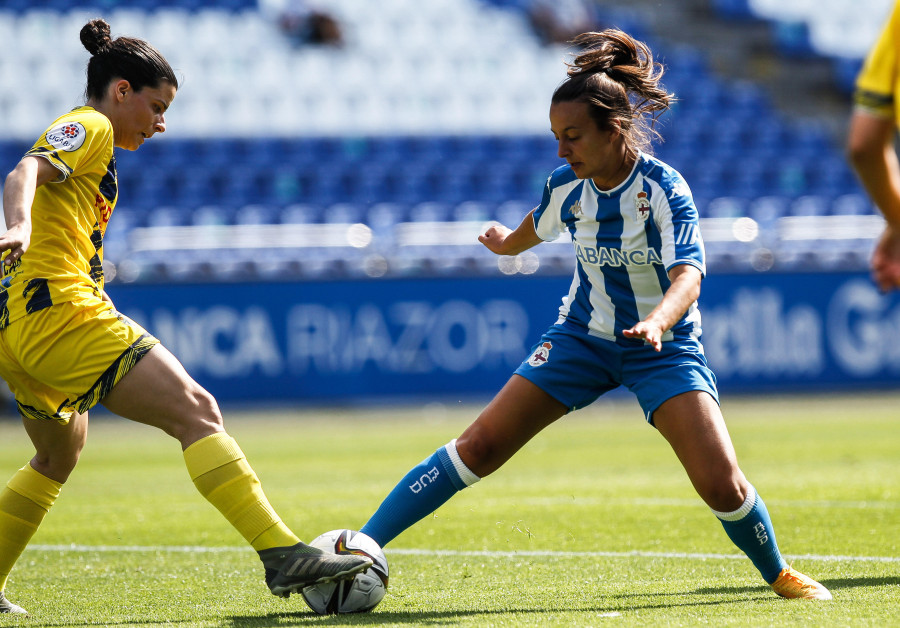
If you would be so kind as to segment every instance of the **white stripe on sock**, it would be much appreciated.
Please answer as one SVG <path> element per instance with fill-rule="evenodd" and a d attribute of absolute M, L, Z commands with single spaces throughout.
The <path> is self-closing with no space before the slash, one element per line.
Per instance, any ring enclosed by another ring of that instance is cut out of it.
<path fill-rule="evenodd" d="M 479 481 L 481 478 L 474 474 L 464 463 L 458 453 L 456 446 L 457 439 L 453 439 L 444 447 L 455 469 L 463 483 L 468 487 Z"/>
<path fill-rule="evenodd" d="M 757 495 L 754 487 L 751 484 L 746 498 L 742 505 L 736 510 L 732 512 L 721 512 L 711 509 L 714 514 L 721 520 L 733 522 L 734 521 L 738 521 L 746 517 L 756 504 Z"/>

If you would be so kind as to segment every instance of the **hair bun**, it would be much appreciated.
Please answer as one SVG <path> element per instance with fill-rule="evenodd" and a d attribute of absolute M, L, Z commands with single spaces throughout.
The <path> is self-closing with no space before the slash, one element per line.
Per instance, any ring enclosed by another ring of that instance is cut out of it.
<path fill-rule="evenodd" d="M 80 39 L 85 48 L 94 56 L 110 48 L 112 44 L 110 26 L 103 18 L 97 18 L 89 22 L 83 26 L 80 32 Z"/>

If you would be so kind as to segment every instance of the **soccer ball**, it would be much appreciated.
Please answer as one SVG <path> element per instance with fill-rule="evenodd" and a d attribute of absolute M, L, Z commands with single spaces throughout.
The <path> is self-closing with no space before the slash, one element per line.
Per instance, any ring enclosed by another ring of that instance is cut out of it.
<path fill-rule="evenodd" d="M 312 541 L 310 545 L 326 551 L 338 554 L 358 554 L 367 556 L 372 559 L 373 565 L 364 573 L 357 574 L 353 579 L 313 585 L 303 589 L 302 594 L 308 605 L 318 614 L 354 613 L 370 611 L 384 598 L 388 584 L 388 564 L 381 548 L 372 538 L 360 532 L 346 529 L 339 529 L 324 533 Z"/>

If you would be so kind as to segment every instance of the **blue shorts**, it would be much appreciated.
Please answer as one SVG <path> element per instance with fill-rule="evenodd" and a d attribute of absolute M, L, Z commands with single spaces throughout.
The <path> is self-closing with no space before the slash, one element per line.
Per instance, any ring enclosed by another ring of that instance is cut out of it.
<path fill-rule="evenodd" d="M 676 395 L 695 390 L 707 392 L 719 403 L 715 376 L 708 366 L 699 341 L 664 341 L 661 352 L 657 352 L 648 344 L 622 344 L 588 335 L 557 324 L 550 328 L 534 348 L 531 355 L 515 371 L 572 410 L 585 407 L 607 392 L 623 384 L 636 395 L 648 422 L 652 424 L 652 414 L 663 403 Z"/>

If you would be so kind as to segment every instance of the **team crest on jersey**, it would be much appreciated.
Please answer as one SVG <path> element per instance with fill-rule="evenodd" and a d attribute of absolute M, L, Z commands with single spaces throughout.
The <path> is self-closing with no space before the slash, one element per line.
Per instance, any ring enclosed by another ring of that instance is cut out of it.
<path fill-rule="evenodd" d="M 46 139 L 49 144 L 55 148 L 63 151 L 70 152 L 77 150 L 83 145 L 86 138 L 86 131 L 83 125 L 78 122 L 66 122 L 55 126 L 46 132 Z"/>
<path fill-rule="evenodd" d="M 527 362 L 530 365 L 536 367 L 546 363 L 549 359 L 549 353 L 552 348 L 552 344 L 549 342 L 543 342 L 530 357 Z"/>
<path fill-rule="evenodd" d="M 636 216 L 637 221 L 646 221 L 650 214 L 650 202 L 647 194 L 644 190 L 637 193 L 635 200 Z"/>

